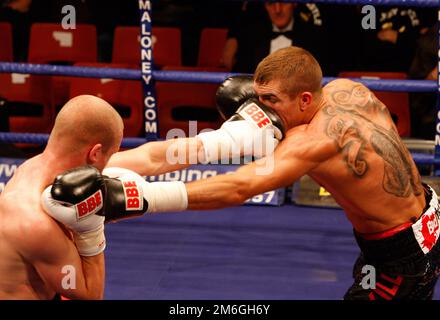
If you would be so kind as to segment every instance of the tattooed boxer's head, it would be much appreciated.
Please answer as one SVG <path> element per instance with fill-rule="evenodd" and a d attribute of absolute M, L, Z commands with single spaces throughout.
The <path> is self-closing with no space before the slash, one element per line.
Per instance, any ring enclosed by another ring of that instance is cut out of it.
<path fill-rule="evenodd" d="M 271 54 L 261 61 L 257 67 L 254 76 L 254 87 L 260 101 L 277 112 L 289 128 L 309 122 L 315 113 L 321 99 L 322 93 L 321 85 L 322 79 L 322 72 L 319 64 L 313 56 L 307 51 L 301 48 L 292 46 L 287 48 L 281 49 Z"/>

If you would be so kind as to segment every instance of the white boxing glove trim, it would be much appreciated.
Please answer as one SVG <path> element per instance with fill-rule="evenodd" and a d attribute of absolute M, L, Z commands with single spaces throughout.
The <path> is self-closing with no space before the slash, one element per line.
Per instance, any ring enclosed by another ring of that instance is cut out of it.
<path fill-rule="evenodd" d="M 155 182 L 149 183 L 141 176 L 131 170 L 125 169 L 128 173 L 118 177 L 119 180 L 126 181 L 134 180 L 141 189 L 143 196 L 148 203 L 147 213 L 178 211 L 186 210 L 188 206 L 188 198 L 186 188 L 184 183 L 180 181 L 160 182 Z"/>
<path fill-rule="evenodd" d="M 110 178 L 117 178 L 123 175 L 127 174 L 131 174 L 134 172 L 130 170 L 125 168 L 117 167 L 106 167 L 102 172 L 102 174 L 109 177 Z"/>
<path fill-rule="evenodd" d="M 104 231 L 104 223 L 98 229 L 84 233 L 74 233 L 73 235 L 74 241 L 78 250 L 78 253 L 82 256 L 93 256 L 97 255 L 101 253 L 105 250 L 106 246 L 106 241 Z"/>
<path fill-rule="evenodd" d="M 180 181 L 173 181 L 171 182 L 159 182 L 147 183 L 143 185 L 144 189 L 144 194 L 149 204 L 147 212 L 150 213 L 161 212 L 182 211 L 187 209 L 188 205 L 188 200 L 187 191 L 184 183 Z"/>
<path fill-rule="evenodd" d="M 266 112 L 259 107 L 257 103 L 250 103 L 239 111 L 238 114 L 249 123 L 251 123 L 255 128 L 260 129 L 268 128 L 273 130 L 275 138 L 278 140 L 282 139 L 283 135 L 281 131 L 278 127 L 274 126 L 272 120 L 268 117 Z M 261 121 L 264 119 L 259 118 L 256 120 L 252 117 L 256 113 L 255 108 L 261 113 L 265 115 L 264 120 L 266 121 Z M 252 110 L 251 112 L 247 112 L 247 110 Z"/>
<path fill-rule="evenodd" d="M 214 131 L 204 132 L 197 135 L 197 136 L 201 141 L 203 145 L 203 153 L 204 157 L 198 162 L 205 164 L 220 160 L 223 158 L 232 158 L 240 156 L 241 151 L 239 146 L 234 145 L 234 141 L 227 131 L 222 128 L 220 128 Z M 223 156 L 223 153 L 228 152 L 229 154 Z"/>
<path fill-rule="evenodd" d="M 105 216 L 99 216 L 93 213 L 81 218 L 77 218 L 77 211 L 74 204 L 67 203 L 63 204 L 62 202 L 53 199 L 50 191 L 52 187 L 50 184 L 43 192 L 41 196 L 41 203 L 42 207 L 47 214 L 73 231 L 75 244 L 76 244 L 80 255 L 87 256 L 92 256 L 98 254 L 104 250 L 106 246 L 105 242 L 104 227 Z M 71 227 L 75 224 L 75 228 Z"/>
<path fill-rule="evenodd" d="M 275 137 L 274 126 L 270 125 L 262 129 L 255 124 L 244 120 L 238 120 L 236 121 L 226 121 L 218 130 L 201 133 L 197 136 L 202 142 L 204 150 L 204 163 L 214 162 L 226 159 L 233 159 L 242 156 L 248 156 L 252 155 L 259 158 L 273 153 L 278 141 Z"/>

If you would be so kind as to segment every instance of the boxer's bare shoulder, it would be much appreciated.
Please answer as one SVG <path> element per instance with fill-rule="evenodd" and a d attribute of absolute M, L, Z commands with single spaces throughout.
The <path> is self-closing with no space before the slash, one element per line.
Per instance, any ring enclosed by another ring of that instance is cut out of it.
<path fill-rule="evenodd" d="M 387 108 L 381 101 L 377 99 L 373 92 L 361 83 L 353 81 L 349 79 L 336 79 L 327 84 L 323 89 L 327 104 L 330 107 L 336 107 L 340 109 L 345 109 L 349 112 L 357 111 L 365 115 L 373 116 L 375 115 L 390 116 Z"/>
<path fill-rule="evenodd" d="M 364 179 L 382 174 L 383 190 L 392 195 L 406 198 L 413 194 L 417 196 L 422 194 L 421 180 L 411 156 L 401 140 L 387 108 L 370 90 L 360 83 L 345 79 L 339 79 L 329 83 L 324 89 L 324 95 L 325 103 L 320 113 L 321 127 L 327 136 L 333 140 L 339 151 L 347 167 L 357 178 Z"/>
<path fill-rule="evenodd" d="M 44 283 L 40 273 L 42 266 L 53 264 L 53 259 L 66 254 L 65 251 L 60 251 L 66 248 L 68 239 L 60 225 L 44 212 L 40 204 L 40 200 L 42 185 L 40 176 L 41 170 L 36 170 L 37 161 L 28 160 L 17 169 L 14 175 L 9 181 L 0 197 L 0 220 L 4 222 L 0 224 L 0 251 L 3 259 L 0 263 L 0 295 L 5 298 L 32 299 L 37 298 L 50 299 L 54 294 L 53 289 L 47 287 Z"/>
<path fill-rule="evenodd" d="M 47 245 L 47 241 L 53 241 L 57 239 L 60 234 L 60 226 L 44 212 L 40 205 L 38 194 L 30 189 L 26 191 L 16 190 L 12 190 L 3 195 L 0 202 L 0 215 L 3 221 L 8 221 L 0 227 L 2 233 L 2 238 L 5 238 L 10 245 L 20 252 L 25 249 L 35 246 L 42 246 Z"/>

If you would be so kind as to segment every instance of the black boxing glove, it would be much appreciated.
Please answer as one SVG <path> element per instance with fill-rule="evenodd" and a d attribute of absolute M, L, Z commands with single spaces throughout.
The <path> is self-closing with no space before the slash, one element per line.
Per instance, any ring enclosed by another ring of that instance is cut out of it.
<path fill-rule="evenodd" d="M 83 166 L 68 170 L 57 176 L 53 184 L 44 190 L 41 200 L 43 209 L 53 218 L 66 226 L 73 231 L 73 238 L 78 250 L 79 254 L 83 256 L 94 256 L 104 251 L 106 245 L 104 231 L 104 216 L 103 218 L 104 201 L 106 194 L 106 188 L 104 180 L 99 171 L 94 166 Z"/>
<path fill-rule="evenodd" d="M 240 106 L 250 98 L 257 98 L 256 92 L 254 91 L 253 84 L 253 76 L 249 75 L 238 75 L 229 77 L 221 84 L 217 90 L 215 98 L 216 106 L 220 114 L 223 118 L 225 120 L 229 119 L 237 110 Z"/>
<path fill-rule="evenodd" d="M 104 206 L 105 222 L 112 222 L 123 219 L 139 216 L 145 213 L 150 213 L 186 210 L 188 203 L 186 188 L 182 181 L 160 182 L 155 182 L 149 183 L 143 177 L 132 171 L 124 168 L 111 167 L 103 170 L 103 174 L 105 182 L 107 193 Z"/>
<path fill-rule="evenodd" d="M 103 223 L 111 222 L 148 213 L 186 210 L 188 203 L 186 188 L 183 182 L 178 181 L 149 183 L 141 176 L 130 170 L 122 168 L 106 168 L 101 175 L 97 169 L 91 166 L 82 166 L 65 172 L 57 177 L 53 185 L 46 188 L 42 195 L 42 204 L 46 212 L 58 221 L 64 224 L 77 234 L 91 234 L 99 227 L 103 237 Z M 87 243 L 77 245 L 81 255 L 94 255 L 100 252 L 93 250 L 93 242 L 85 238 Z M 92 247 L 83 248 L 86 244 Z"/>

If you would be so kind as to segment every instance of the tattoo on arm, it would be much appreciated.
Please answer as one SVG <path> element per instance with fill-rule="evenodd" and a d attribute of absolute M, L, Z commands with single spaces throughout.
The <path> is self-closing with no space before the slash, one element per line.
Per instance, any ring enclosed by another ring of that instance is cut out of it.
<path fill-rule="evenodd" d="M 366 88 L 359 84 L 354 84 L 351 88 L 343 90 L 336 90 L 330 95 L 329 104 L 322 109 L 328 117 L 326 132 L 327 136 L 334 140 L 344 157 L 348 168 L 353 172 L 356 177 L 363 178 L 368 171 L 369 167 L 366 159 L 367 149 L 374 151 L 383 160 L 384 172 L 382 184 L 385 191 L 399 197 L 407 197 L 413 194 L 418 195 L 422 194 L 421 179 L 416 167 L 410 160 L 411 156 L 399 137 L 394 127 L 387 129 L 371 121 L 372 118 L 383 116 L 389 117 L 389 112 L 385 105 L 381 102 Z"/>
<path fill-rule="evenodd" d="M 356 127 L 356 123 L 352 120 L 348 119 L 343 119 L 342 117 L 334 116 L 329 122 L 327 129 L 327 135 L 335 141 L 338 147 L 345 155 L 345 159 L 349 168 L 353 171 L 356 176 L 360 177 L 364 175 L 367 170 L 367 163 L 362 156 L 364 147 L 366 142 L 361 136 L 359 131 Z"/>
<path fill-rule="evenodd" d="M 420 179 L 420 175 L 414 175 L 411 164 L 408 160 L 408 155 L 404 153 L 405 148 L 394 135 L 394 132 L 390 131 L 388 135 L 375 129 L 370 137 L 371 144 L 376 153 L 384 160 L 384 168 L 383 187 L 385 191 L 400 197 L 409 197 L 413 192 L 417 195 L 421 194 L 421 191 L 419 187 Z"/>

